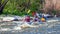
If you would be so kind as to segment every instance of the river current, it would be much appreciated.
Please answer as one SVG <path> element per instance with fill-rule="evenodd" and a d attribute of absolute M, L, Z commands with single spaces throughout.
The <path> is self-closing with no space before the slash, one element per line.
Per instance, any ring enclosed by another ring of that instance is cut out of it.
<path fill-rule="evenodd" d="M 3 23 L 0 23 L 0 34 L 60 34 L 60 21 L 59 22 L 55 22 L 53 23 L 52 21 L 51 23 L 47 23 L 48 25 L 46 26 L 33 27 L 33 28 L 24 28 L 24 29 L 18 29 L 18 30 L 15 30 L 16 28 L 15 27 L 17 27 L 17 25 L 19 25 L 19 23 L 14 23 L 14 22 L 11 22 L 11 23 L 10 22 L 3 22 Z M 60 18 L 53 18 L 53 19 L 57 19 L 60 20 Z M 11 24 L 11 25 L 10 25 Z"/>

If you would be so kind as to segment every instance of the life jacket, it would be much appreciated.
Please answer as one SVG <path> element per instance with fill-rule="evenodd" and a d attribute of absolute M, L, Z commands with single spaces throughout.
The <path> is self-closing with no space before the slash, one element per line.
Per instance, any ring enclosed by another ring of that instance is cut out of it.
<path fill-rule="evenodd" d="M 36 14 L 36 12 L 32 12 L 32 16 L 35 16 Z"/>
<path fill-rule="evenodd" d="M 26 16 L 25 20 L 26 22 L 30 22 L 30 16 Z"/>
<path fill-rule="evenodd" d="M 35 18 L 34 21 L 38 21 L 38 18 Z"/>
<path fill-rule="evenodd" d="M 37 16 L 35 16 L 34 21 L 38 21 L 39 20 Z"/>
<path fill-rule="evenodd" d="M 46 21 L 45 18 L 41 18 L 41 21 L 44 22 Z"/>

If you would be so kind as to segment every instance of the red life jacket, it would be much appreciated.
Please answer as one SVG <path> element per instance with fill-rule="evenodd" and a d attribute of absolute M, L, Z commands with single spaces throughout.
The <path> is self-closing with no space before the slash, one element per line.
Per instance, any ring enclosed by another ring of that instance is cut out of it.
<path fill-rule="evenodd" d="M 32 16 L 36 15 L 36 12 L 32 12 Z"/>
<path fill-rule="evenodd" d="M 30 22 L 30 17 L 28 16 L 26 16 L 25 20 L 26 22 Z"/>

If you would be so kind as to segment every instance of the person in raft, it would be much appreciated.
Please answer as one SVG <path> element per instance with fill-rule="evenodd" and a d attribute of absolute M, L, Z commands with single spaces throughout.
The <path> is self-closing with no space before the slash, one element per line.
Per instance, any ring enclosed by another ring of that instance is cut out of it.
<path fill-rule="evenodd" d="M 33 22 L 34 21 L 35 22 L 39 21 L 39 20 L 38 16 L 34 16 Z"/>
<path fill-rule="evenodd" d="M 42 22 L 46 22 L 46 18 L 45 20 L 44 14 L 41 19 Z"/>
<path fill-rule="evenodd" d="M 36 12 L 32 12 L 32 13 L 33 18 L 36 14 Z"/>
<path fill-rule="evenodd" d="M 25 19 L 25 21 L 29 24 L 31 24 L 30 20 L 30 16 L 26 16 Z"/>

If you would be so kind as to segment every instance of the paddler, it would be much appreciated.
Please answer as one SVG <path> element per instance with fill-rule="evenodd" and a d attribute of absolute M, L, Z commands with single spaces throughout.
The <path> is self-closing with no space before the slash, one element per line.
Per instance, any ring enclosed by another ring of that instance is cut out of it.
<path fill-rule="evenodd" d="M 36 12 L 32 12 L 32 16 L 35 16 L 36 14 Z"/>
<path fill-rule="evenodd" d="M 25 19 L 25 21 L 29 24 L 31 24 L 30 20 L 30 16 L 26 16 Z"/>
<path fill-rule="evenodd" d="M 46 22 L 46 20 L 43 15 L 41 19 L 42 22 Z"/>
<path fill-rule="evenodd" d="M 30 16 L 26 16 L 25 19 L 26 22 L 30 22 Z"/>
<path fill-rule="evenodd" d="M 33 20 L 34 20 L 34 22 L 40 21 L 39 20 L 38 16 L 35 16 Z"/>

